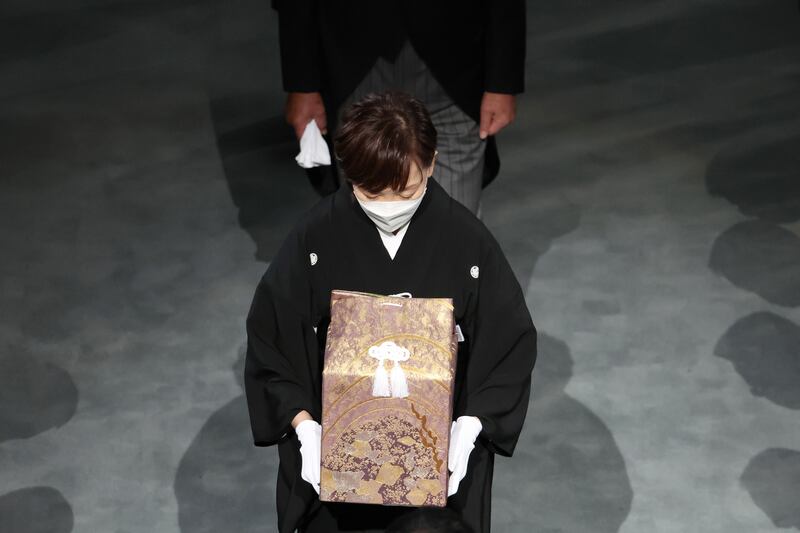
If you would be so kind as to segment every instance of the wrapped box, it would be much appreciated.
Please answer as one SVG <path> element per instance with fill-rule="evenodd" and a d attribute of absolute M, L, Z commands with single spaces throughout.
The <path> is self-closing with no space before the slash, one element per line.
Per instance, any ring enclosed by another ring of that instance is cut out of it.
<path fill-rule="evenodd" d="M 326 344 L 323 377 L 322 437 L 320 499 L 324 501 L 409 506 L 445 506 L 447 497 L 447 464 L 457 346 L 452 300 L 443 298 L 412 298 L 376 295 L 336 290 L 331 295 L 331 319 Z"/>

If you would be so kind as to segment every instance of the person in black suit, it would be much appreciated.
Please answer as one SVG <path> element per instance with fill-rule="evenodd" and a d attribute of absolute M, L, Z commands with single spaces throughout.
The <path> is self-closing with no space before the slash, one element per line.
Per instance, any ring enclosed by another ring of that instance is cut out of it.
<path fill-rule="evenodd" d="M 494 135 L 514 120 L 516 107 L 515 95 L 524 91 L 525 33 L 525 0 L 349 0 L 345 2 L 313 0 L 271 0 L 278 13 L 283 89 L 287 91 L 286 118 L 299 139 L 309 121 L 314 118 L 324 135 L 335 130 L 344 108 L 367 93 L 393 89 L 403 90 L 423 101 L 429 109 L 441 138 L 435 179 L 454 197 L 474 212 L 478 211 L 481 190 L 495 178 L 499 170 L 499 159 Z M 312 182 L 321 194 L 334 192 L 342 178 L 333 169 L 326 175 L 318 168 L 310 171 Z"/>

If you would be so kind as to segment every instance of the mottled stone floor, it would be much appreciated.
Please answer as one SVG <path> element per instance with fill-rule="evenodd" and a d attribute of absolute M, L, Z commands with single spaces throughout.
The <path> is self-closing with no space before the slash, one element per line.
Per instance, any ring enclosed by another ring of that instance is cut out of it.
<path fill-rule="evenodd" d="M 528 91 L 520 98 L 518 121 L 499 136 L 503 174 L 484 194 L 483 217 L 506 251 L 527 295 L 541 338 L 529 418 L 515 457 L 496 461 L 494 532 L 768 532 L 800 527 L 800 148 L 800 12 L 789 0 L 625 0 L 597 3 L 566 1 L 529 4 Z M 274 530 L 275 449 L 252 448 L 242 390 L 243 322 L 255 284 L 298 213 L 317 199 L 293 159 L 297 145 L 283 120 L 275 21 L 266 1 L 116 1 L 31 4 L 12 0 L 0 12 L 0 490 L 0 529 L 16 532 L 201 532 Z"/>

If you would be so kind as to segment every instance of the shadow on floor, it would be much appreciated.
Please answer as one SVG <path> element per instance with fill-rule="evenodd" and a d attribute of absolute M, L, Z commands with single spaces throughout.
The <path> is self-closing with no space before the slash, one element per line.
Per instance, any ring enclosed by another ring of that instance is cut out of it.
<path fill-rule="evenodd" d="M 800 277 L 797 273 L 800 262 L 800 238 L 793 232 L 771 223 L 758 220 L 753 220 L 738 223 L 724 232 L 714 241 L 709 260 L 711 270 L 724 277 L 734 285 L 741 289 L 755 293 L 771 303 L 787 307 L 795 307 L 800 305 Z"/>
<path fill-rule="evenodd" d="M 268 108 L 261 94 L 252 94 L 228 98 L 211 99 L 210 106 L 220 156 L 231 197 L 238 211 L 239 223 L 256 244 L 256 259 L 266 263 L 273 257 L 283 240 L 300 216 L 314 204 L 318 199 L 304 172 L 296 163 L 294 159 L 299 149 L 294 135 L 282 116 L 259 117 L 259 110 Z"/>
<path fill-rule="evenodd" d="M 603 422 L 585 406 L 565 393 L 564 389 L 572 375 L 572 360 L 567 344 L 540 332 L 539 339 L 539 354 L 534 374 L 531 407 L 515 455 L 510 459 L 498 458 L 493 493 L 493 518 L 500 531 L 550 531 L 606 533 L 617 532 L 630 511 L 633 494 L 624 460 L 612 434 Z"/>
<path fill-rule="evenodd" d="M 549 250 L 554 240 L 571 232 L 580 225 L 580 209 L 562 196 L 542 192 L 541 187 L 551 186 L 538 180 L 505 179 L 502 175 L 491 185 L 492 189 L 490 200 L 484 204 L 482 219 L 490 229 L 501 246 L 523 289 L 527 288 L 538 259 Z"/>
<path fill-rule="evenodd" d="M 793 135 L 762 144 L 748 145 L 734 144 L 715 156 L 709 165 L 706 177 L 706 183 L 709 194 L 724 198 L 737 207 L 743 215 L 778 224 L 795 222 L 800 219 L 800 135 Z"/>
<path fill-rule="evenodd" d="M 798 505 L 798 494 L 800 494 L 800 451 L 778 448 L 771 448 L 761 452 L 750 460 L 741 477 L 742 484 L 751 496 L 753 500 L 771 520 L 776 527 L 800 529 L 800 505 Z"/>
<path fill-rule="evenodd" d="M 13 491 L 4 495 L 0 496 L 0 523 L 3 531 L 17 533 L 68 533 L 72 531 L 74 522 L 73 512 L 70 505 L 59 491 L 51 487 L 38 486 Z"/>
<path fill-rule="evenodd" d="M 0 443 L 8 440 L 29 438 L 49 429 L 59 427 L 68 422 L 75 415 L 79 394 L 72 377 L 63 369 L 51 363 L 41 362 L 27 354 L 11 353 L 0 357 Z"/>
<path fill-rule="evenodd" d="M 253 446 L 247 407 L 244 393 L 230 401 L 214 413 L 203 426 L 185 453 L 177 468 L 174 489 L 178 505 L 178 521 L 182 533 L 215 533 L 223 531 L 260 532 L 273 530 L 277 522 L 275 492 L 278 464 L 277 447 L 259 448 Z M 244 347 L 233 370 L 241 388 L 244 362 Z"/>
<path fill-rule="evenodd" d="M 738 373 L 750 387 L 753 396 L 765 398 L 778 405 L 791 409 L 800 409 L 800 358 L 797 353 L 800 342 L 800 326 L 783 317 L 770 312 L 759 312 L 743 317 L 731 326 L 719 340 L 714 350 L 715 355 L 731 362 Z"/>

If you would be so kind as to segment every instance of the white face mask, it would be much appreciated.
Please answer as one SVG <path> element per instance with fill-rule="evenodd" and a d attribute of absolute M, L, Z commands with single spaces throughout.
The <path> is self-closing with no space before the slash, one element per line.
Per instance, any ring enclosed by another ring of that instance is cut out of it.
<path fill-rule="evenodd" d="M 401 228 L 410 221 L 421 202 L 427 189 L 427 186 L 419 198 L 409 200 L 393 201 L 362 201 L 356 194 L 356 198 L 362 208 L 379 229 L 387 233 L 392 233 Z"/>

